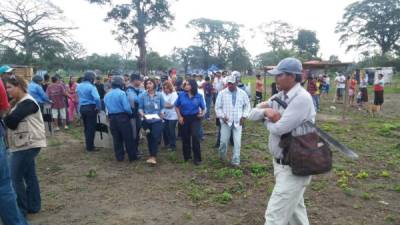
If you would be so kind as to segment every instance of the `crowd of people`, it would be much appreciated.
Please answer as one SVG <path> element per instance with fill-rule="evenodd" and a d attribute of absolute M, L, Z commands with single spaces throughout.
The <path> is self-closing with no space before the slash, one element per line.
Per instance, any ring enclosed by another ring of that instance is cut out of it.
<path fill-rule="evenodd" d="M 347 103 L 351 106 L 358 107 L 358 110 L 367 109 L 368 103 L 368 77 L 364 71 L 360 71 L 358 79 L 356 79 L 356 74 L 354 73 L 346 77 L 343 73 L 336 73 L 336 76 L 334 80 L 334 83 L 336 87 L 336 91 L 334 96 L 333 103 L 345 103 L 346 97 L 347 95 Z M 316 111 L 318 112 L 321 110 L 320 105 L 321 97 L 323 98 L 329 94 L 330 90 L 330 77 L 325 74 L 320 75 L 310 74 L 307 78 L 302 84 L 310 94 L 312 97 L 314 106 Z M 383 74 L 378 74 L 378 78 L 374 80 L 373 87 L 374 95 L 374 99 L 373 104 L 379 109 L 376 111 L 380 111 L 384 101 L 383 92 L 385 83 Z M 347 93 L 345 92 L 347 87 Z"/>
<path fill-rule="evenodd" d="M 215 71 L 209 74 L 191 74 L 181 77 L 171 72 L 167 75 L 151 78 L 134 73 L 123 75 L 114 71 L 104 78 L 89 70 L 80 78 L 71 76 L 67 83 L 59 76 L 34 76 L 29 84 L 22 78 L 13 74 L 12 69 L 1 67 L 0 74 L 3 73 L 0 83 L 0 112 L 3 123 L 0 130 L 0 217 L 5 225 L 16 224 L 27 224 L 24 215 L 39 212 L 41 208 L 40 189 L 35 166 L 35 159 L 42 147 L 46 147 L 45 122 L 43 115 L 50 113 L 54 130 L 69 129 L 69 125 L 78 119 L 82 122 L 85 140 L 85 148 L 88 153 L 100 150 L 95 145 L 95 134 L 98 127 L 97 114 L 102 111 L 106 113 L 113 142 L 113 148 L 116 161 L 121 162 L 127 157 L 130 162 L 140 160 L 144 155 L 138 144 L 142 133 L 147 139 L 148 156 L 146 163 L 155 166 L 161 144 L 170 151 L 176 151 L 178 138 L 181 140 L 184 161 L 191 161 L 195 166 L 202 163 L 201 144 L 204 139 L 203 123 L 211 120 L 214 111 L 217 130 L 217 138 L 215 147 L 218 148 L 219 158 L 234 167 L 240 167 L 241 140 L 244 124 L 252 109 L 250 90 L 241 81 L 240 72 Z M 298 59 L 288 58 L 281 61 L 275 69 L 268 72 L 276 77 L 271 86 L 271 94 L 290 104 L 286 110 L 271 101 L 263 102 L 264 84 L 260 75 L 256 76 L 255 94 L 253 108 L 265 109 L 265 125 L 269 132 L 269 149 L 274 158 L 274 172 L 276 183 L 266 211 L 266 224 L 308 224 L 303 195 L 306 187 L 310 182 L 311 176 L 298 177 L 292 174 L 279 143 L 280 137 L 289 131 L 300 136 L 309 130 L 301 123 L 306 120 L 314 121 L 316 112 L 320 111 L 320 97 L 328 94 L 330 90 L 330 79 L 328 75 L 310 76 L 304 83 L 302 66 Z M 346 86 L 351 105 L 356 98 L 359 105 L 368 102 L 367 77 L 361 72 L 360 81 L 356 81 L 354 75 L 346 79 L 343 74 L 337 74 L 335 80 L 336 88 L 335 101 L 343 101 Z M 375 105 L 382 105 L 384 81 L 380 74 L 374 86 Z M 232 159 L 227 160 L 227 149 L 232 144 Z M 6 148 L 11 153 L 7 161 Z"/>

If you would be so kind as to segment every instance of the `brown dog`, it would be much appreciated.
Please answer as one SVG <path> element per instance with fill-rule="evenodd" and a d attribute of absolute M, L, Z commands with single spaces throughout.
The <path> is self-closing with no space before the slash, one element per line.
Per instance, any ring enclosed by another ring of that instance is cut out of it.
<path fill-rule="evenodd" d="M 380 109 L 380 106 L 379 105 L 369 104 L 368 105 L 368 110 L 369 114 L 373 116 L 374 118 L 375 116 L 375 114 L 379 113 Z"/>

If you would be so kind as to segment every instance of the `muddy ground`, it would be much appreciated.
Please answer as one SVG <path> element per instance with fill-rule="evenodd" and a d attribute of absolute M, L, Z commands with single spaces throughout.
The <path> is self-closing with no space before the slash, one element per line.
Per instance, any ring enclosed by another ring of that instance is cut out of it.
<path fill-rule="evenodd" d="M 110 225 L 115 224 L 174 225 L 186 224 L 217 225 L 229 224 L 258 225 L 264 224 L 264 214 L 268 200 L 274 184 L 272 173 L 272 159 L 267 150 L 267 131 L 262 125 L 248 122 L 245 128 L 242 144 L 242 165 L 240 169 L 232 168 L 218 160 L 217 151 L 213 146 L 216 138 L 215 121 L 204 122 L 206 135 L 201 145 L 203 157 L 203 164 L 197 167 L 183 162 L 180 140 L 176 154 L 160 148 L 159 163 L 155 168 L 145 164 L 145 158 L 138 162 L 130 163 L 126 161 L 122 163 L 116 163 L 111 149 L 104 149 L 95 153 L 85 153 L 83 144 L 81 128 L 76 128 L 66 132 L 60 132 L 48 140 L 49 146 L 41 151 L 37 161 L 37 168 L 42 194 L 42 212 L 28 217 L 31 222 L 46 225 Z M 334 170 L 327 174 L 314 177 L 312 183 L 306 192 L 305 198 L 311 224 L 333 225 L 368 224 L 372 225 L 387 224 L 400 224 L 400 117 L 400 94 L 387 95 L 384 111 L 379 115 L 372 117 L 366 112 L 351 108 L 347 111 L 345 121 L 341 120 L 341 105 L 337 104 L 335 110 L 331 109 L 330 100 L 325 100 L 319 118 L 320 127 L 359 152 L 361 158 L 356 161 L 347 160 L 335 151 L 335 159 Z M 147 150 L 143 140 L 140 148 L 147 156 Z"/>

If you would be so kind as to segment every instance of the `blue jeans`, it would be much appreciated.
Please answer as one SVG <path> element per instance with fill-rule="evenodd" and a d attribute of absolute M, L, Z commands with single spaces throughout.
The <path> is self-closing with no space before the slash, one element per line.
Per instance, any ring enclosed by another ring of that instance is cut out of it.
<path fill-rule="evenodd" d="M 177 120 L 164 120 L 163 135 L 164 142 L 165 146 L 167 146 L 174 149 L 176 148 L 176 130 Z"/>
<path fill-rule="evenodd" d="M 206 95 L 205 98 L 206 106 L 207 110 L 204 118 L 207 119 L 211 118 L 210 117 L 211 105 L 212 99 L 212 95 Z"/>
<path fill-rule="evenodd" d="M 144 120 L 142 124 L 143 129 L 146 130 L 147 136 L 146 134 L 147 139 L 150 156 L 155 157 L 157 156 L 159 144 L 161 138 L 163 126 L 162 121 L 152 122 L 150 123 L 145 120 Z"/>
<path fill-rule="evenodd" d="M 15 192 L 13 188 L 8 166 L 7 161 L 7 157 L 5 149 L 4 141 L 2 137 L 0 137 L 0 221 L 5 225 L 26 225 L 28 224 L 24 217 L 20 211 L 17 204 L 17 198 Z"/>
<path fill-rule="evenodd" d="M 314 103 L 315 111 L 318 112 L 320 108 L 320 95 L 312 95 L 313 103 Z"/>
<path fill-rule="evenodd" d="M 224 160 L 226 159 L 227 150 L 229 141 L 232 134 L 234 143 L 233 150 L 232 159 L 231 163 L 237 165 L 241 164 L 240 163 L 240 154 L 241 142 L 242 130 L 242 126 L 235 127 L 234 125 L 230 126 L 224 123 L 221 123 L 221 136 L 219 150 L 220 158 Z"/>
<path fill-rule="evenodd" d="M 24 150 L 10 153 L 10 162 L 9 160 L 12 181 L 17 195 L 17 202 L 20 209 L 23 214 L 30 213 L 36 213 L 40 211 L 41 207 L 41 200 L 39 182 L 36 173 L 35 162 L 35 158 L 38 154 L 41 148 L 31 148 L 33 149 Z"/>

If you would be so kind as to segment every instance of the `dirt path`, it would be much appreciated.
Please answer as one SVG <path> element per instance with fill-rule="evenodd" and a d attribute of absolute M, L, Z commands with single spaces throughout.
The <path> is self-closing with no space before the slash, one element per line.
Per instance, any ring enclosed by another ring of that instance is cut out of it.
<path fill-rule="evenodd" d="M 183 163 L 181 153 L 179 140 L 177 153 L 170 153 L 163 149 L 160 150 L 159 165 L 155 167 L 146 166 L 144 160 L 133 163 L 116 163 L 112 150 L 107 149 L 94 153 L 84 153 L 82 138 L 60 132 L 49 140 L 50 147 L 42 150 L 38 160 L 38 171 L 42 194 L 42 211 L 38 214 L 29 216 L 30 222 L 46 225 L 82 225 L 86 224 L 101 225 L 123 224 L 164 225 L 198 224 L 205 225 L 222 225 L 227 224 L 260 225 L 264 223 L 263 218 L 267 202 L 273 186 L 271 158 L 266 151 L 267 130 L 260 124 L 248 123 L 245 129 L 242 151 L 242 169 L 234 169 L 220 163 L 217 159 L 216 149 L 212 147 L 216 138 L 214 121 L 205 122 L 206 139 L 202 144 L 203 164 L 196 168 L 190 163 Z M 328 120 L 323 128 L 360 149 L 362 157 L 360 161 L 352 162 L 335 153 L 335 170 L 326 175 L 315 177 L 305 196 L 311 224 L 333 225 L 368 224 L 374 225 L 385 224 L 400 224 L 400 193 L 394 188 L 400 184 L 400 150 L 393 149 L 399 137 L 370 137 L 347 139 L 353 137 L 352 130 L 367 129 L 376 123 L 378 131 L 380 121 L 389 121 L 398 110 L 394 107 L 388 107 L 388 118 L 376 119 L 371 123 L 360 128 L 359 122 L 351 120 L 343 126 L 336 124 L 334 113 L 322 118 L 321 122 Z M 376 149 L 367 146 L 374 146 L 377 141 L 381 143 L 381 148 L 393 151 L 393 159 L 377 153 Z M 343 176 L 341 171 L 352 173 L 347 179 L 348 189 L 337 184 Z M 369 178 L 359 179 L 355 176 L 362 170 L 369 171 Z M 384 170 L 390 171 L 389 178 L 378 175 Z M 142 142 L 141 149 L 147 154 Z M 398 157 L 394 151 L 399 151 Z"/>

